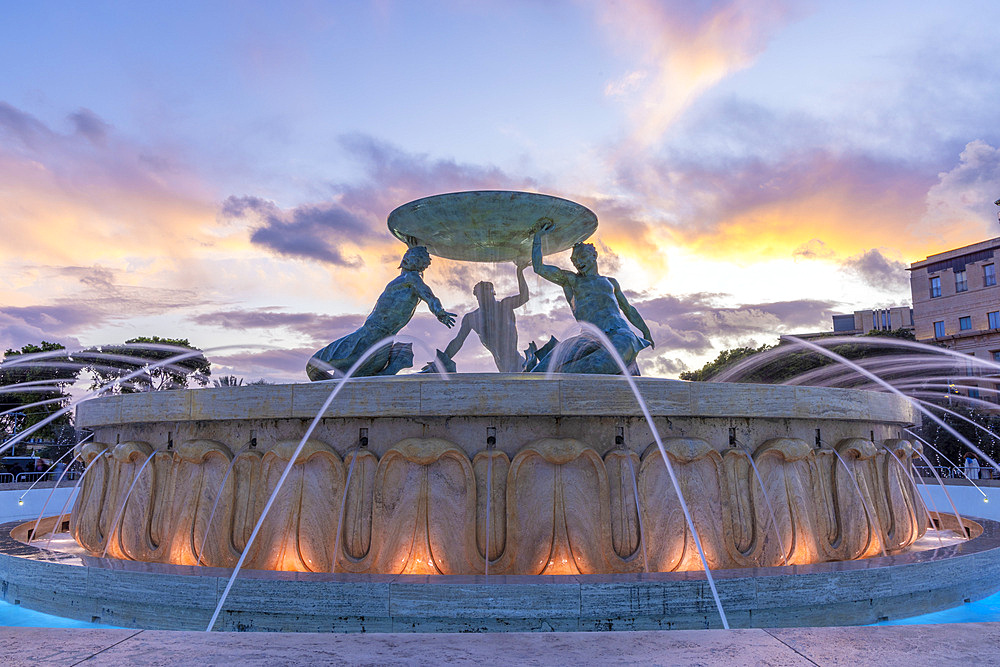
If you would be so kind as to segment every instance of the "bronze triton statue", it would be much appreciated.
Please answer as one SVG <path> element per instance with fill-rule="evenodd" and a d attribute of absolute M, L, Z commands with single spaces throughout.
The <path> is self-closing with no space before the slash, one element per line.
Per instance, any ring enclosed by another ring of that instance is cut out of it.
<path fill-rule="evenodd" d="M 483 345 L 492 355 L 499 371 L 506 373 L 521 372 L 525 361 L 517 351 L 517 340 L 516 319 L 513 311 L 526 303 L 529 298 L 528 288 L 523 272 L 528 262 L 515 262 L 519 293 L 497 301 L 493 283 L 484 281 L 475 285 L 473 291 L 478 303 L 478 308 L 462 317 L 458 333 L 438 357 L 449 370 L 453 370 L 453 359 L 463 345 L 470 332 L 475 330 Z M 431 363 L 424 370 L 432 371 Z"/>
<path fill-rule="evenodd" d="M 306 370 L 310 379 L 315 381 L 341 377 L 376 343 L 399 332 L 411 319 L 420 300 L 424 300 L 438 320 L 450 328 L 455 324 L 455 314 L 446 311 L 422 278 L 422 273 L 430 264 L 430 256 L 425 247 L 415 246 L 407 250 L 400 263 L 401 274 L 388 284 L 378 299 L 373 310 L 360 329 L 331 343 L 314 354 L 307 364 Z M 391 343 L 382 346 L 355 371 L 354 377 L 395 375 L 399 370 L 413 366 L 412 344 L 407 343 Z"/>
<path fill-rule="evenodd" d="M 640 350 L 653 345 L 648 327 L 636 309 L 629 304 L 616 279 L 598 274 L 596 247 L 588 243 L 575 243 L 571 255 L 571 261 L 576 269 L 576 273 L 542 263 L 542 238 L 552 224 L 547 220 L 534 236 L 532 248 L 532 265 L 536 274 L 562 287 L 576 321 L 590 323 L 602 331 L 622 358 L 631 375 L 639 375 L 635 360 Z M 554 364 L 552 370 L 567 373 L 617 374 L 622 372 L 614 358 L 595 337 L 585 332 L 562 343 L 551 353 L 540 359 L 531 372 L 546 372 Z M 628 326 L 632 324 L 645 336 L 641 339 Z"/>

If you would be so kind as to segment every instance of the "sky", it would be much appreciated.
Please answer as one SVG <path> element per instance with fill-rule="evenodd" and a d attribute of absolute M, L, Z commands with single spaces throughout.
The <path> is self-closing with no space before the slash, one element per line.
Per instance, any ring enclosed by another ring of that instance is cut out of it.
<path fill-rule="evenodd" d="M 388 212 L 415 198 L 462 190 L 524 190 L 569 198 L 595 211 L 601 272 L 616 277 L 648 324 L 656 346 L 638 359 L 644 376 L 675 377 L 734 346 L 774 343 L 782 333 L 832 330 L 831 314 L 910 303 L 907 265 L 936 252 L 999 236 L 996 201 L 1000 189 L 1000 2 L 982 1 L 721 0 L 537 1 L 211 2 L 0 2 L 0 350 L 48 340 L 74 347 L 119 343 L 136 336 L 184 338 L 207 352 L 215 374 L 282 382 L 305 381 L 304 363 L 314 351 L 360 326 L 406 249 L 386 228 Z M 423 277 L 448 309 L 460 315 L 475 308 L 471 285 L 492 279 L 500 297 L 517 292 L 513 266 L 434 260 Z M 527 271 L 531 300 L 517 312 L 520 347 L 573 333 L 574 322 L 561 290 Z M 422 305 L 403 333 L 415 338 L 417 368 L 453 336 Z M 492 360 L 473 335 L 456 358 L 459 372 L 491 370 Z M 567 252 L 545 261 L 570 269 Z"/>

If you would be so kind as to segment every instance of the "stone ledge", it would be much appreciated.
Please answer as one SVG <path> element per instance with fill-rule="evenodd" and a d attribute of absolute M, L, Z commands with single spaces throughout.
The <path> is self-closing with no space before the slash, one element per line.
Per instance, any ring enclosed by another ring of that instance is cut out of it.
<path fill-rule="evenodd" d="M 642 412 L 625 378 L 614 376 L 562 376 L 551 379 L 530 374 L 456 374 L 445 380 L 433 375 L 415 375 L 381 378 L 361 378 L 346 384 L 323 416 L 330 417 L 378 417 L 589 416 L 642 417 Z M 678 416 L 740 418 L 745 417 L 889 422 L 907 425 L 920 420 L 906 399 L 888 394 L 832 388 L 722 383 L 696 383 L 654 378 L 634 378 L 653 416 Z M 91 400 L 78 406 L 77 424 L 89 428 L 113 424 L 218 420 L 275 419 L 307 419 L 315 416 L 337 384 L 321 383 L 166 391 L 124 395 Z"/>

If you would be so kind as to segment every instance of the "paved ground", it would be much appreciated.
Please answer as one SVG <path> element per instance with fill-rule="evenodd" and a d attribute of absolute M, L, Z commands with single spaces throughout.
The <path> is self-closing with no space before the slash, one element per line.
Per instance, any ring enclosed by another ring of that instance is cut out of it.
<path fill-rule="evenodd" d="M 0 665 L 285 665 L 312 664 L 403 665 L 547 665 L 554 664 L 735 665 L 802 666 L 815 665 L 907 665 L 1000 665 L 1000 622 L 917 626 L 851 627 L 650 632 L 502 634 L 289 634 L 146 631 L 122 629 L 85 630 L 81 629 L 0 628 Z"/>

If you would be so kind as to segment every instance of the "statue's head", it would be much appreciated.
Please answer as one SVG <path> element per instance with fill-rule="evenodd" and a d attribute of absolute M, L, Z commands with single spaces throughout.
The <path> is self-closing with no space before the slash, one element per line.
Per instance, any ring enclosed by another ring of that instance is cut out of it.
<path fill-rule="evenodd" d="M 571 255 L 571 261 L 576 269 L 581 273 L 595 273 L 597 269 L 597 252 L 595 246 L 589 243 L 576 243 L 573 247 Z"/>
<path fill-rule="evenodd" d="M 493 299 L 495 300 L 495 288 L 492 282 L 483 281 L 476 284 L 473 289 L 473 294 L 480 303 Z"/>
<path fill-rule="evenodd" d="M 405 271 L 414 271 L 421 272 L 427 268 L 431 262 L 430 256 L 425 246 L 415 246 L 408 249 L 401 260 L 399 267 Z"/>

